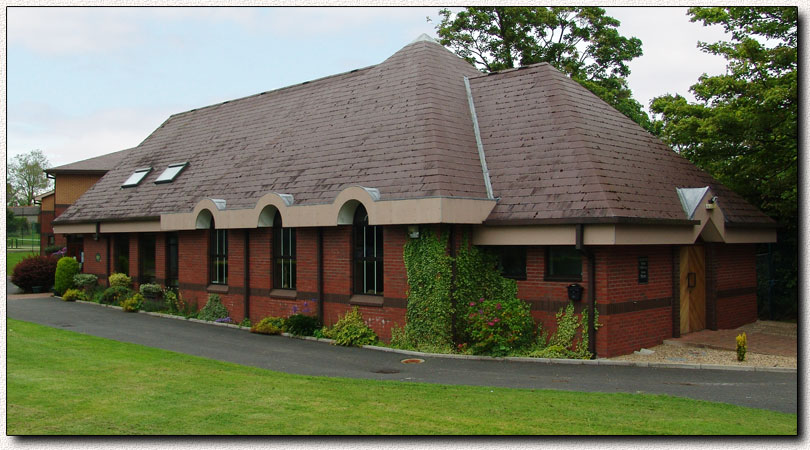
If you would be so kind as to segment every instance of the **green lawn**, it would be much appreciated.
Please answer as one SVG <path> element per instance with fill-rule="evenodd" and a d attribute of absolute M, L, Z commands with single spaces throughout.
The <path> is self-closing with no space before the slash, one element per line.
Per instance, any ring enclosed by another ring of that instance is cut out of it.
<path fill-rule="evenodd" d="M 7 252 L 7 275 L 12 275 L 14 266 L 18 263 L 24 258 L 33 255 L 38 255 L 38 252 L 31 252 L 23 251 L 21 252 Z"/>
<path fill-rule="evenodd" d="M 607 394 L 422 384 L 290 375 L 99 338 L 9 319 L 7 334 L 7 432 L 11 435 L 51 434 L 515 434 L 797 434 L 797 415 L 657 395 Z"/>

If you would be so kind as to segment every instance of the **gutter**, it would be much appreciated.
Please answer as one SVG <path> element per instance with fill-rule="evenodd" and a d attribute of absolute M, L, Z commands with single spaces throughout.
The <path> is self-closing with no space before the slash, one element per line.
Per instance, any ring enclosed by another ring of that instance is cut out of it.
<path fill-rule="evenodd" d="M 588 264 L 588 278 L 587 282 L 588 302 L 588 337 L 589 335 L 588 350 L 592 355 L 592 359 L 596 358 L 595 304 L 596 303 L 595 292 L 595 258 L 592 252 L 584 244 L 584 239 L 583 224 L 576 224 L 576 249 L 582 253 L 586 257 Z"/>

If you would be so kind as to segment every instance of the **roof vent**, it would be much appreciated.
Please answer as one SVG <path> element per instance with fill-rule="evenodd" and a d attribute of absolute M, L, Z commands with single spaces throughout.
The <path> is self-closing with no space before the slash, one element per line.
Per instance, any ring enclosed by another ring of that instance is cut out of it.
<path fill-rule="evenodd" d="M 164 170 L 159 177 L 155 180 L 155 184 L 169 183 L 173 181 L 183 170 L 188 164 L 188 162 L 178 163 L 170 164 L 167 169 Z"/>
<path fill-rule="evenodd" d="M 679 197 L 683 208 L 689 219 L 692 219 L 697 208 L 705 194 L 709 190 L 709 186 L 701 188 L 676 188 Z"/>
<path fill-rule="evenodd" d="M 121 186 L 123 188 L 130 187 L 134 187 L 138 185 L 146 176 L 152 169 L 150 166 L 145 168 L 141 168 L 136 170 Z"/>

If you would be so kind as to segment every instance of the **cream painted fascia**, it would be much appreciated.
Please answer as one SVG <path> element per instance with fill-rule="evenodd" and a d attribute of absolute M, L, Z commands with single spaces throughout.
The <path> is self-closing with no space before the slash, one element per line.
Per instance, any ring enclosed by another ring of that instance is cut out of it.
<path fill-rule="evenodd" d="M 197 218 L 204 210 L 211 214 L 217 229 L 240 229 L 272 226 L 272 218 L 277 210 L 281 214 L 283 226 L 290 227 L 335 226 L 341 223 L 346 223 L 346 217 L 350 217 L 357 205 L 363 204 L 369 216 L 369 225 L 380 225 L 444 223 L 480 224 L 487 218 L 496 204 L 496 200 L 435 197 L 431 198 L 388 200 L 379 200 L 379 195 L 375 189 L 353 186 L 342 190 L 331 204 L 303 205 L 295 205 L 291 195 L 275 193 L 269 193 L 260 198 L 253 209 L 222 209 L 211 199 L 201 200 L 190 213 L 161 214 L 160 226 L 163 231 L 196 229 Z"/>
<path fill-rule="evenodd" d="M 161 231 L 160 221 L 155 220 L 153 221 L 143 221 L 121 222 L 101 222 L 99 232 L 102 233 L 118 233 L 141 232 L 160 232 Z"/>
<path fill-rule="evenodd" d="M 96 229 L 95 223 L 81 223 L 79 224 L 53 224 L 53 230 L 54 234 L 76 234 L 91 233 L 95 233 Z"/>
<path fill-rule="evenodd" d="M 694 243 L 692 226 L 652 226 L 617 224 L 588 224 L 583 226 L 583 240 L 585 245 L 654 245 L 669 244 L 678 245 Z M 478 245 L 576 245 L 576 225 L 540 225 L 518 226 L 478 226 L 473 228 L 473 244 Z"/>
<path fill-rule="evenodd" d="M 777 241 L 777 234 L 775 229 L 761 229 L 739 228 L 726 228 L 725 243 L 773 243 Z"/>
<path fill-rule="evenodd" d="M 722 198 L 715 203 L 713 209 L 707 209 L 708 201 L 715 195 L 709 187 L 698 205 L 691 219 L 700 221 L 700 225 L 693 227 L 693 242 L 695 242 L 699 236 L 706 242 L 724 242 L 725 234 L 725 217 L 720 205 Z"/>

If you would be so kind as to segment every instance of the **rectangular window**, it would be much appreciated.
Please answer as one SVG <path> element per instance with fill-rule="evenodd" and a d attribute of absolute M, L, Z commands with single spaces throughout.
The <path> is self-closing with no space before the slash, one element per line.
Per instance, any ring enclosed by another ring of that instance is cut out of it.
<path fill-rule="evenodd" d="M 138 256 L 139 268 L 138 279 L 140 283 L 154 283 L 155 279 L 155 252 L 156 238 L 155 234 L 141 234 L 139 237 L 139 247 Z"/>
<path fill-rule="evenodd" d="M 146 176 L 152 169 L 150 167 L 138 169 L 123 183 L 121 187 L 134 187 L 138 185 Z"/>
<path fill-rule="evenodd" d="M 114 240 L 114 272 L 129 275 L 129 236 L 126 234 L 116 234 Z"/>
<path fill-rule="evenodd" d="M 228 247 L 227 230 L 221 229 L 211 230 L 210 255 L 211 253 L 211 284 L 223 285 L 227 285 L 227 277 L 228 273 L 227 260 Z"/>
<path fill-rule="evenodd" d="M 177 289 L 179 286 L 179 263 L 178 240 L 178 233 L 168 233 L 166 239 L 166 286 Z"/>
<path fill-rule="evenodd" d="M 498 269 L 503 277 L 519 280 L 527 280 L 526 269 L 526 248 L 523 246 L 486 246 L 486 250 L 496 255 L 498 265 Z"/>
<path fill-rule="evenodd" d="M 169 165 L 154 182 L 156 184 L 169 183 L 173 181 L 188 164 L 187 162 L 183 162 Z"/>
<path fill-rule="evenodd" d="M 582 254 L 572 246 L 548 246 L 546 252 L 546 264 L 545 279 L 549 281 L 582 281 Z"/>
<path fill-rule="evenodd" d="M 382 295 L 384 291 L 383 280 L 383 226 L 370 226 L 365 224 L 355 226 L 354 248 L 355 271 L 354 275 L 355 283 L 354 294 Z"/>
<path fill-rule="evenodd" d="M 274 235 L 273 244 L 273 256 L 274 264 L 273 287 L 279 289 L 296 289 L 296 234 L 294 228 L 289 228 L 275 227 L 273 231 Z"/>

